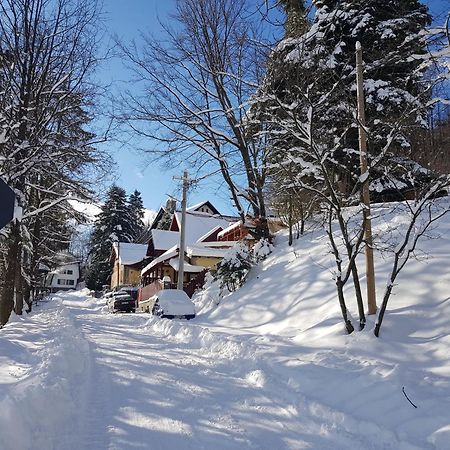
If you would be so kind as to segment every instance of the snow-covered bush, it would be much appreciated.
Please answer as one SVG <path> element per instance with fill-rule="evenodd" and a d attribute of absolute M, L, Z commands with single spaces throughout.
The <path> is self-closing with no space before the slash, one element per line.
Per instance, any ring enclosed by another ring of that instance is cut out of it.
<path fill-rule="evenodd" d="M 266 259 L 268 255 L 272 253 L 273 249 L 273 245 L 270 243 L 268 239 L 261 239 L 254 245 L 253 250 L 253 257 L 255 262 L 257 263 Z"/>
<path fill-rule="evenodd" d="M 234 291 L 238 288 L 243 285 L 250 269 L 252 266 L 253 260 L 252 253 L 244 243 L 239 243 L 228 251 L 217 267 L 216 278 L 219 282 L 222 289 L 226 287 L 230 292 Z"/>

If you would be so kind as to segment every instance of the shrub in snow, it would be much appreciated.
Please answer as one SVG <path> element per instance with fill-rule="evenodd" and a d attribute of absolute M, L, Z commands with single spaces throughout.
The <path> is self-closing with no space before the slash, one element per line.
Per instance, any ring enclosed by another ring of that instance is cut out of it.
<path fill-rule="evenodd" d="M 253 248 L 253 255 L 255 262 L 259 262 L 265 260 L 268 255 L 272 253 L 273 249 L 273 246 L 267 239 L 263 238 L 258 241 Z"/>
<path fill-rule="evenodd" d="M 253 262 L 252 253 L 244 243 L 239 243 L 230 249 L 218 265 L 216 275 L 216 279 L 219 281 L 221 289 L 225 287 L 231 292 L 243 285 Z"/>

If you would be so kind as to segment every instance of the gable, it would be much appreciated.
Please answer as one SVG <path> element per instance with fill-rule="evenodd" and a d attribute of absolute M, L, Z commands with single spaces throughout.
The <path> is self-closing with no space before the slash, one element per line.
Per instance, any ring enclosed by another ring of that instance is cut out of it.
<path fill-rule="evenodd" d="M 210 201 L 206 201 L 199 203 L 188 208 L 187 207 L 187 212 L 197 212 L 206 214 L 211 215 L 220 215 L 219 211 L 214 206 Z"/>

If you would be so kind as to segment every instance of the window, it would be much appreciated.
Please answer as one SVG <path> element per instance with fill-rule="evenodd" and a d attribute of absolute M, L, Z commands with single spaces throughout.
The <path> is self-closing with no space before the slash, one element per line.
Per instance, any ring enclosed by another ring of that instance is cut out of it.
<path fill-rule="evenodd" d="M 57 279 L 57 284 L 59 285 L 63 285 L 63 286 L 67 285 L 72 286 L 75 284 L 75 280 L 65 279 Z"/>
<path fill-rule="evenodd" d="M 73 270 L 71 269 L 65 269 L 60 273 L 65 274 L 67 274 L 72 275 L 73 274 Z"/>

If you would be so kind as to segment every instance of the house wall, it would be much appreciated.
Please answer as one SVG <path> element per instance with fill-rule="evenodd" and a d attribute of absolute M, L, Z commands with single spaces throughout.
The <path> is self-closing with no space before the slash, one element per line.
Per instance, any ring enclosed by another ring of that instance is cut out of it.
<path fill-rule="evenodd" d="M 134 285 L 140 285 L 140 270 L 129 266 L 125 266 L 121 265 L 120 268 L 120 274 L 119 279 L 117 273 L 119 265 L 115 264 L 113 268 L 113 272 L 111 278 L 111 288 L 117 287 L 119 280 L 121 285 L 127 284 Z"/>
<path fill-rule="evenodd" d="M 235 227 L 223 234 L 219 239 L 221 241 L 239 241 L 243 239 L 247 236 L 248 232 L 248 231 L 245 226 L 241 225 Z"/>
<path fill-rule="evenodd" d="M 51 288 L 53 290 L 60 290 L 75 289 L 78 282 L 80 276 L 78 264 L 68 264 L 59 267 L 54 271 L 48 274 L 46 284 L 46 286 Z"/>
<path fill-rule="evenodd" d="M 215 214 L 214 213 L 211 208 L 210 208 L 206 205 L 202 205 L 202 206 L 196 209 L 195 211 L 206 213 L 211 215 Z"/>
<path fill-rule="evenodd" d="M 191 264 L 193 265 L 202 266 L 206 268 L 216 268 L 218 263 L 220 262 L 222 258 L 214 257 L 208 257 L 192 256 L 191 259 Z"/>

